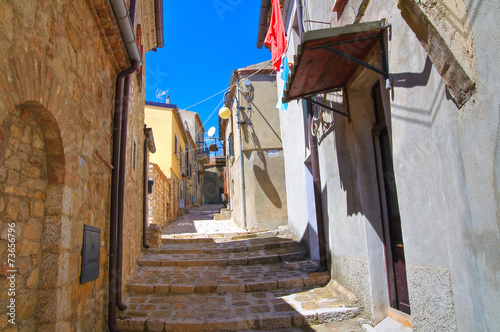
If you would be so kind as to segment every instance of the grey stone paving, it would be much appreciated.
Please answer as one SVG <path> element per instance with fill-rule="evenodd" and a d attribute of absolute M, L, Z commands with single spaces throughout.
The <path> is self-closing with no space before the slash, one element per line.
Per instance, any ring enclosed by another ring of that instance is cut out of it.
<path fill-rule="evenodd" d="M 359 314 L 355 298 L 334 281 L 329 281 L 329 273 L 321 271 L 317 263 L 306 259 L 306 250 L 291 238 L 276 236 L 282 232 L 249 233 L 228 220 L 203 220 L 218 210 L 216 206 L 203 206 L 163 228 L 163 248 L 147 250 L 139 260 L 140 265 L 128 283 L 124 301 L 128 306 L 127 310 L 119 315 L 117 324 L 124 331 L 245 331 L 258 330 L 301 331 L 362 331 L 360 320 L 354 317 Z"/>

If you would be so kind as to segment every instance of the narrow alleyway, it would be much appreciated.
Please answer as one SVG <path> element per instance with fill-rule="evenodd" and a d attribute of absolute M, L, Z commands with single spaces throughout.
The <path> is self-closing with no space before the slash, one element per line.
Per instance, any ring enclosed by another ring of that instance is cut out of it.
<path fill-rule="evenodd" d="M 221 205 L 206 205 L 195 209 L 166 226 L 163 231 L 161 248 L 149 248 L 138 261 L 139 266 L 127 284 L 126 301 L 128 309 L 119 315 L 118 326 L 124 331 L 240 331 L 263 330 L 296 331 L 363 331 L 361 327 L 362 319 L 356 317 L 361 312 L 356 306 L 356 298 L 334 282 L 329 282 L 329 274 L 320 270 L 318 264 L 308 259 L 306 249 L 289 237 L 286 229 L 256 233 L 247 232 L 229 220 L 213 220 L 213 215 L 219 211 Z"/>

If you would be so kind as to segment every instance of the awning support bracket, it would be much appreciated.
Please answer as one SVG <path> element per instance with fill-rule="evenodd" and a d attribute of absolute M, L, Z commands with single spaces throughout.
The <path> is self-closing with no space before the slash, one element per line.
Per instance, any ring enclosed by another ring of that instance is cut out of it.
<path fill-rule="evenodd" d="M 345 99 L 346 108 L 346 112 L 343 112 L 334 108 L 324 104 L 316 101 L 311 98 L 311 96 L 306 96 L 302 98 L 312 103 L 325 108 L 334 112 L 335 113 L 342 115 L 348 118 L 348 122 L 350 122 L 351 121 L 349 105 L 347 94 L 347 90 L 345 86 L 342 89 L 344 99 Z"/>
<path fill-rule="evenodd" d="M 362 66 L 377 73 L 384 76 L 386 80 L 389 76 L 387 69 L 382 70 L 365 62 L 346 53 L 336 49 L 330 46 L 325 46 L 325 50 L 326 49 L 331 52 L 341 56 Z M 387 64 L 385 57 L 386 55 L 384 51 L 382 55 L 383 56 L 382 63 L 383 61 L 384 67 L 386 67 L 386 62 Z M 381 46 L 383 47 L 383 43 Z"/>

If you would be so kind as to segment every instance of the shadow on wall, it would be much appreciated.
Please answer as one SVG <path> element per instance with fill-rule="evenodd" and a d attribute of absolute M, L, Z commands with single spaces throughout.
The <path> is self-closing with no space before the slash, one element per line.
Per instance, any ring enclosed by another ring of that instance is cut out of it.
<path fill-rule="evenodd" d="M 431 59 L 427 56 L 423 70 L 419 73 L 402 73 L 390 74 L 390 76 L 393 80 L 393 86 L 396 87 L 409 88 L 419 86 L 426 86 L 429 80 L 432 67 L 432 63 Z"/>
<path fill-rule="evenodd" d="M 257 154 L 264 167 L 262 168 L 254 164 L 253 169 L 255 177 L 261 188 L 271 203 L 278 208 L 282 208 L 282 202 L 279 194 L 277 190 L 273 184 L 271 177 L 270 179 L 265 153 L 262 149 L 259 139 L 253 127 L 247 126 L 243 126 L 244 130 L 245 137 L 249 137 L 251 134 L 251 138 L 257 150 L 255 151 Z M 247 160 L 251 157 L 251 151 L 245 151 L 245 155 Z"/>
<path fill-rule="evenodd" d="M 282 208 L 282 203 L 279 194 L 276 189 L 272 182 L 271 178 L 269 176 L 267 169 L 263 169 L 256 165 L 254 165 L 253 168 L 256 179 L 265 194 L 271 203 L 278 208 Z"/>

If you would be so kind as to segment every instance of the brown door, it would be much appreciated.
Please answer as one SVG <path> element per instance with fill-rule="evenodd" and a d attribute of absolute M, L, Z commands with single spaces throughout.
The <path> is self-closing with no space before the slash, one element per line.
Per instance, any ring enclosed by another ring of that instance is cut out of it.
<path fill-rule="evenodd" d="M 385 119 L 385 114 L 381 100 L 380 84 L 376 84 L 373 89 L 373 97 L 377 123 L 372 131 L 374 137 L 377 165 L 379 171 L 379 188 L 385 228 L 388 232 L 385 239 L 387 268 L 391 302 L 391 306 L 410 315 L 410 308 L 407 283 L 403 239 L 402 234 L 401 223 L 393 165 L 391 145 Z"/>

